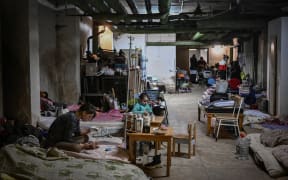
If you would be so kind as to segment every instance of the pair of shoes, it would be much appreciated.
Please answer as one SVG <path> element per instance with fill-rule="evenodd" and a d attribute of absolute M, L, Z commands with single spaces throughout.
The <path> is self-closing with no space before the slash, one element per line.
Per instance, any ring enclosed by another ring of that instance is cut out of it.
<path fill-rule="evenodd" d="M 153 161 L 145 165 L 144 166 L 149 169 L 158 168 L 162 167 L 161 162 L 161 154 L 157 155 L 156 154 L 153 158 Z"/>

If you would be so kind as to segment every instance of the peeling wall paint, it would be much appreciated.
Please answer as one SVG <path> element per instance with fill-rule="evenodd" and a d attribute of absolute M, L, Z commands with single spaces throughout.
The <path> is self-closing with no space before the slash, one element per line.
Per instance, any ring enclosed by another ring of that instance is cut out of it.
<path fill-rule="evenodd" d="M 58 15 L 56 20 L 56 24 L 59 28 L 56 31 L 56 50 L 57 48 L 56 54 L 55 73 L 57 73 L 56 82 L 57 89 L 59 94 L 59 101 L 64 102 L 69 104 L 78 102 L 80 95 L 80 48 L 80 17 L 67 16 L 63 15 Z"/>
<path fill-rule="evenodd" d="M 40 13 L 39 11 L 39 32 L 40 46 L 39 50 L 40 56 L 40 83 L 42 91 L 48 91 L 49 97 L 57 102 L 61 102 L 69 104 L 78 102 L 80 94 L 80 58 L 81 48 L 80 41 L 81 37 L 80 30 L 80 18 L 78 17 L 65 16 L 65 12 L 58 11 L 57 14 L 52 10 L 39 4 Z M 86 40 L 84 44 L 86 46 Z"/>
<path fill-rule="evenodd" d="M 50 9 L 41 5 L 39 5 L 39 49 L 40 71 L 40 90 L 43 91 L 47 91 L 49 95 L 49 98 L 58 101 L 59 97 L 57 89 L 55 86 L 56 81 L 57 77 L 57 73 L 55 71 L 56 58 L 55 60 L 56 52 L 56 28 L 55 30 L 56 22 L 56 16 L 54 12 Z"/>

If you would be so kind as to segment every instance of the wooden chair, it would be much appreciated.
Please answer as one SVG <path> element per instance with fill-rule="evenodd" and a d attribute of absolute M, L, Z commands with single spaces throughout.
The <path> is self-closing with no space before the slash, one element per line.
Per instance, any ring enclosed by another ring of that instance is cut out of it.
<path fill-rule="evenodd" d="M 234 127 L 234 131 L 239 137 L 240 132 L 239 125 L 239 116 L 244 99 L 244 98 L 238 95 L 234 95 L 230 98 L 234 100 L 233 114 L 225 114 L 219 115 L 219 114 L 214 116 L 216 119 L 214 130 L 214 134 L 217 142 L 220 130 L 221 125 L 222 126 L 229 126 Z"/>
<path fill-rule="evenodd" d="M 180 146 L 182 144 L 187 144 L 188 146 L 188 158 L 191 158 L 191 145 L 193 149 L 193 157 L 195 154 L 196 136 L 196 123 L 194 120 L 193 122 L 189 122 L 187 128 L 188 134 L 175 134 L 173 137 L 173 154 L 175 157 L 175 145 L 178 144 L 178 153 L 181 153 Z"/>

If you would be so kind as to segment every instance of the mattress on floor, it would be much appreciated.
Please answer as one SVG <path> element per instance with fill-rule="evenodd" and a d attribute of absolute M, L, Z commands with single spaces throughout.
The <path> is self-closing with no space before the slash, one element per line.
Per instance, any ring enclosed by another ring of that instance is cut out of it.
<path fill-rule="evenodd" d="M 87 127 L 93 129 L 91 130 L 92 136 L 96 137 L 101 136 L 106 136 L 108 135 L 120 133 L 124 128 L 124 122 L 122 121 L 107 121 L 99 122 L 101 121 L 93 122 L 95 121 L 86 122 L 82 122 L 81 120 L 80 125 L 80 127 Z"/>
<path fill-rule="evenodd" d="M 260 141 L 260 133 L 254 133 L 252 134 L 248 134 L 247 137 L 251 139 L 250 149 L 252 150 L 253 154 L 256 164 L 261 166 L 264 165 L 265 169 L 271 177 L 278 177 L 282 176 L 287 175 L 287 171 L 284 169 L 273 155 L 272 152 L 274 148 L 264 146 Z"/>
<path fill-rule="evenodd" d="M 45 130 L 48 130 L 56 118 L 57 117 L 51 116 L 47 117 L 45 116 L 41 116 L 39 121 L 37 122 L 37 126 Z"/>
<path fill-rule="evenodd" d="M 124 121 L 121 121 L 118 120 L 114 121 L 92 121 L 86 122 L 80 121 L 80 127 L 86 127 L 93 128 L 95 132 L 98 128 L 100 133 L 100 130 L 102 135 L 105 134 L 105 135 L 115 133 L 123 129 L 124 125 Z M 40 120 L 37 123 L 39 127 L 47 131 L 57 117 L 49 117 L 41 116 Z M 108 132 L 105 132 L 106 131 Z"/>

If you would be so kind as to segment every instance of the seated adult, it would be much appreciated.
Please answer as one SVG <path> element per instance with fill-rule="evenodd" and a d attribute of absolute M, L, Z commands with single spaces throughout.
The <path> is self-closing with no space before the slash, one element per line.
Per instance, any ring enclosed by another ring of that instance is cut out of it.
<path fill-rule="evenodd" d="M 133 113 L 143 113 L 145 112 L 152 113 L 152 109 L 148 102 L 149 102 L 149 98 L 147 93 L 141 93 L 139 97 L 139 100 L 138 101 L 134 106 L 132 110 Z"/>
<path fill-rule="evenodd" d="M 65 114 L 61 115 L 53 122 L 48 131 L 48 136 L 46 142 L 46 147 L 56 147 L 60 149 L 63 149 L 71 151 L 79 152 L 83 149 L 91 149 L 95 147 L 95 144 L 88 142 L 89 139 L 87 135 L 90 131 L 90 129 L 80 129 L 80 120 L 85 121 L 91 121 L 92 119 L 95 115 L 96 109 L 93 105 L 89 104 L 84 104 L 75 112 L 69 112 Z"/>

